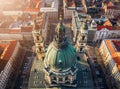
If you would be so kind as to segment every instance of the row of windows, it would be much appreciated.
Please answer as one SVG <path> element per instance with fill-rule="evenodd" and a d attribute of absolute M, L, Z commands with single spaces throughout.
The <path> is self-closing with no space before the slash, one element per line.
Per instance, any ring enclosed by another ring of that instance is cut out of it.
<path fill-rule="evenodd" d="M 15 67 L 17 68 L 16 64 L 17 60 L 15 60 L 15 56 L 17 55 L 19 48 L 20 47 L 16 47 L 13 53 L 13 54 L 10 59 L 7 63 L 3 71 L 0 76 L 0 81 L 1 79 L 0 86 L 2 83 L 2 86 L 0 87 L 5 87 L 7 83 L 9 78 L 10 78 L 11 73 L 14 71 Z M 4 89 L 4 88 L 0 88 L 0 89 Z"/>
<path fill-rule="evenodd" d="M 68 76 L 64 77 L 58 77 L 54 76 L 53 75 L 52 80 L 63 82 L 61 81 L 64 81 L 64 79 L 67 80 L 69 79 Z"/>

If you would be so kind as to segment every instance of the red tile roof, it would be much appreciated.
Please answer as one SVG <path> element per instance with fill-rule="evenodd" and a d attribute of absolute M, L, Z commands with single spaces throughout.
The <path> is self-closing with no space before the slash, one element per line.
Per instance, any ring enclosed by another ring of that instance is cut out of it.
<path fill-rule="evenodd" d="M 13 21 L 4 21 L 0 26 L 0 28 L 7 28 L 11 25 Z"/>
<path fill-rule="evenodd" d="M 115 47 L 117 50 L 118 51 L 120 52 L 120 41 L 117 41 L 113 40 L 112 42 L 114 43 Z"/>
<path fill-rule="evenodd" d="M 120 47 L 120 41 L 116 41 L 106 40 L 107 47 L 108 47 L 112 56 L 112 57 L 117 64 L 118 69 L 120 72 L 120 51 L 116 51 L 116 49 L 112 46 L 114 45 L 116 47 L 115 45 L 118 44 L 116 45 Z"/>
<path fill-rule="evenodd" d="M 28 8 L 23 9 L 23 11 L 32 12 L 39 12 L 40 10 L 40 8 L 39 8 L 41 5 L 42 0 L 31 0 L 31 1 L 27 7 Z"/>
<path fill-rule="evenodd" d="M 21 29 L 10 29 L 9 31 L 10 35 L 11 33 L 14 34 L 20 34 L 21 33 Z"/>
<path fill-rule="evenodd" d="M 22 11 L 33 12 L 39 12 L 40 9 L 31 8 L 27 8 Z"/>
<path fill-rule="evenodd" d="M 1 56 L 1 60 L 9 60 L 9 59 L 11 56 L 16 46 L 17 42 L 18 41 L 11 41 L 4 50 Z"/>
<path fill-rule="evenodd" d="M 104 29 L 102 28 L 107 28 L 109 30 L 120 30 L 120 26 L 113 26 L 115 27 L 111 26 L 97 26 L 97 29 L 98 31 Z"/>
<path fill-rule="evenodd" d="M 108 2 L 107 6 L 110 7 L 114 7 L 114 5 L 111 1 L 109 2 Z"/>
<path fill-rule="evenodd" d="M 120 72 L 120 65 L 117 65 L 117 66 Z"/>
<path fill-rule="evenodd" d="M 112 30 L 120 30 L 120 26 L 116 26 L 112 28 L 114 29 Z"/>
<path fill-rule="evenodd" d="M 68 2 L 68 0 L 64 0 L 66 3 L 68 8 L 69 7 L 75 7 L 75 3 L 74 0 L 71 0 L 71 2 Z"/>
<path fill-rule="evenodd" d="M 117 8 L 113 6 L 114 7 L 107 7 L 107 9 L 117 9 Z"/>
<path fill-rule="evenodd" d="M 9 45 L 7 44 L 2 44 L 4 43 L 0 44 L 0 49 L 4 49 Z"/>
<path fill-rule="evenodd" d="M 102 30 L 100 29 L 107 28 L 108 30 L 112 30 L 114 28 L 111 26 L 97 26 L 97 30 Z"/>
<path fill-rule="evenodd" d="M 35 8 L 39 8 L 41 6 L 41 2 L 42 0 L 38 2 L 37 3 L 35 7 Z"/>
<path fill-rule="evenodd" d="M 105 21 L 103 25 L 106 26 L 112 26 L 111 22 L 108 20 L 106 21 Z"/>
<path fill-rule="evenodd" d="M 32 26 L 27 26 L 29 27 L 21 27 L 21 32 L 32 32 L 33 28 Z"/>

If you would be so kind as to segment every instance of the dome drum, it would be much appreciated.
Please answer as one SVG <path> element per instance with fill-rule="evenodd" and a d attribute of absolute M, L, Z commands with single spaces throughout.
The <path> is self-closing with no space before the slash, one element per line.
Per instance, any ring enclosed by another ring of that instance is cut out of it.
<path fill-rule="evenodd" d="M 66 70 L 58 71 L 59 72 L 53 71 L 49 68 L 45 68 L 44 71 L 47 75 L 51 75 L 60 76 L 70 75 L 74 75 L 77 71 L 79 69 L 76 68 L 76 64 L 75 66 Z"/>
<path fill-rule="evenodd" d="M 77 67 L 76 69 L 73 74 L 71 71 L 68 71 L 68 73 L 65 72 L 65 73 L 58 75 L 57 75 L 53 73 L 49 74 L 51 75 L 45 75 L 47 76 L 46 79 L 47 77 L 46 82 L 47 82 L 49 87 L 56 86 L 68 86 L 75 87 L 78 85 L 74 82 L 76 82 L 76 77 Z"/>

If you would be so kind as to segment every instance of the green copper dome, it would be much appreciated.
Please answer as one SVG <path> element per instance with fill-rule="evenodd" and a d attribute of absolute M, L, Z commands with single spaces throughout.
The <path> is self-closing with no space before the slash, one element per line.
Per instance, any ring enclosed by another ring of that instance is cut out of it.
<path fill-rule="evenodd" d="M 70 44 L 69 43 L 65 34 L 66 30 L 62 22 L 62 19 L 59 24 L 58 22 L 58 24 L 55 30 L 56 32 L 56 34 L 53 41 L 49 46 L 46 54 L 45 57 L 44 61 L 45 65 L 46 68 L 50 68 L 50 70 L 57 71 L 61 71 L 69 69 L 74 66 L 75 66 L 77 60 L 76 59 L 76 51 L 74 47 Z"/>
<path fill-rule="evenodd" d="M 46 54 L 44 62 L 46 66 L 55 71 L 57 71 L 62 70 L 60 71 L 65 70 L 69 68 L 70 68 L 75 65 L 77 60 L 76 59 L 76 52 L 75 47 L 74 49 L 72 45 L 68 43 L 66 47 L 61 49 L 59 49 L 54 46 L 54 42 L 52 42 L 49 46 Z"/>

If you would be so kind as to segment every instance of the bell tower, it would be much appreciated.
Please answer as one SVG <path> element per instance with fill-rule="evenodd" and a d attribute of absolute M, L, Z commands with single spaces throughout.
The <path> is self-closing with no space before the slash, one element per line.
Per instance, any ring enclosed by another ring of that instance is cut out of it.
<path fill-rule="evenodd" d="M 38 59 L 42 59 L 44 56 L 45 49 L 44 44 L 44 40 L 42 34 L 42 29 L 41 22 L 42 24 L 41 20 L 44 18 L 42 16 L 44 15 L 41 13 L 40 12 L 34 21 L 34 30 L 32 32 L 34 40 L 36 51 L 36 52 Z"/>
<path fill-rule="evenodd" d="M 77 40 L 78 38 L 77 43 L 77 51 L 81 53 L 85 53 L 86 50 L 85 49 L 87 41 L 88 27 L 88 26 L 87 22 L 83 22 L 83 23 L 80 29 L 80 34 L 79 32 L 78 36 Z"/>

